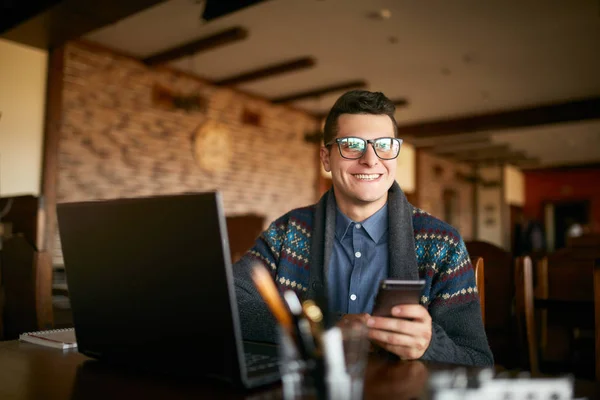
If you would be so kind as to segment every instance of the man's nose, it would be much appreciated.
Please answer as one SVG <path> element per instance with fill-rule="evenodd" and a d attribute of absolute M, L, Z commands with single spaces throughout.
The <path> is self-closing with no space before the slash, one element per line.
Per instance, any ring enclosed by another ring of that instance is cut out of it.
<path fill-rule="evenodd" d="M 379 159 L 375 152 L 373 143 L 367 143 L 367 148 L 366 146 L 365 152 L 360 159 L 359 158 L 360 163 L 371 166 L 376 165 L 379 163 Z"/>

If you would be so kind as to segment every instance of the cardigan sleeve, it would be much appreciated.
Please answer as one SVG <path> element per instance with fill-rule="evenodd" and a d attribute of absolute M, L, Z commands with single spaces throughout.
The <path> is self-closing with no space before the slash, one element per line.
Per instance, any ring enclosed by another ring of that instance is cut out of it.
<path fill-rule="evenodd" d="M 257 239 L 253 247 L 237 262 L 233 266 L 233 273 L 237 303 L 243 338 L 246 340 L 275 343 L 277 342 L 277 334 L 276 321 L 257 290 L 252 280 L 251 273 L 252 268 L 257 262 L 263 264 L 275 278 L 281 246 L 281 226 L 276 220 Z"/>
<path fill-rule="evenodd" d="M 432 318 L 432 338 L 428 348 L 422 357 L 423 360 L 428 360 L 466 365 L 483 366 L 493 366 L 493 356 L 488 343 L 482 319 L 479 298 L 477 293 L 474 272 L 463 240 L 459 237 L 456 245 L 446 244 L 447 248 L 439 252 L 438 271 L 432 282 L 432 300 L 429 304 L 429 311 Z"/>

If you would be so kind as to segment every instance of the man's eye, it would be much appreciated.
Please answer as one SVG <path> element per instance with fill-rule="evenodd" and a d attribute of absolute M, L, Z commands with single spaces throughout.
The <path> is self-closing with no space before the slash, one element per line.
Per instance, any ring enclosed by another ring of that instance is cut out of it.
<path fill-rule="evenodd" d="M 391 145 L 392 141 L 389 139 L 380 139 L 375 142 L 378 147 L 381 148 L 389 148 Z"/>

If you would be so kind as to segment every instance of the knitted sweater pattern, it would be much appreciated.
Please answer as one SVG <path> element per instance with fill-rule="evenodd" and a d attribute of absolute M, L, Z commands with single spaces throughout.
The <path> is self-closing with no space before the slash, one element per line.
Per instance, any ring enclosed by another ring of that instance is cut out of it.
<path fill-rule="evenodd" d="M 473 286 L 474 274 L 464 243 L 455 229 L 446 223 L 413 206 L 412 217 L 419 277 L 426 281 L 420 301 L 426 307 L 447 306 L 478 301 L 477 287 Z M 248 254 L 252 258 L 259 260 L 268 265 L 280 290 L 292 290 L 302 297 L 308 290 L 310 249 L 313 219 L 315 206 L 311 206 L 293 210 L 274 221 L 262 235 Z"/>

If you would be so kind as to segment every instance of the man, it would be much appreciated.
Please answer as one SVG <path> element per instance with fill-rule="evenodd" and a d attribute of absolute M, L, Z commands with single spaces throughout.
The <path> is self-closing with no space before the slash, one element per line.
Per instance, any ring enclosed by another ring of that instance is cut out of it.
<path fill-rule="evenodd" d="M 403 359 L 418 359 L 472 365 L 493 365 L 493 359 L 483 326 L 473 270 L 463 240 L 454 228 L 409 204 L 395 180 L 396 165 L 401 143 L 397 136 L 397 126 L 394 118 L 395 106 L 380 92 L 350 91 L 339 98 L 327 117 L 324 130 L 324 145 L 319 152 L 324 169 L 331 172 L 333 187 L 313 206 L 293 210 L 273 222 L 257 240 L 254 246 L 233 268 L 244 337 L 251 340 L 276 341 L 275 322 L 253 285 L 250 276 L 252 265 L 258 261 L 268 268 L 280 290 L 293 289 L 302 299 L 327 297 L 330 311 L 338 313 L 344 319 L 359 318 L 369 326 L 369 337 L 373 343 Z M 393 308 L 393 318 L 370 317 L 380 280 L 389 278 L 411 280 L 424 279 L 426 283 L 419 305 L 400 305 Z"/>

